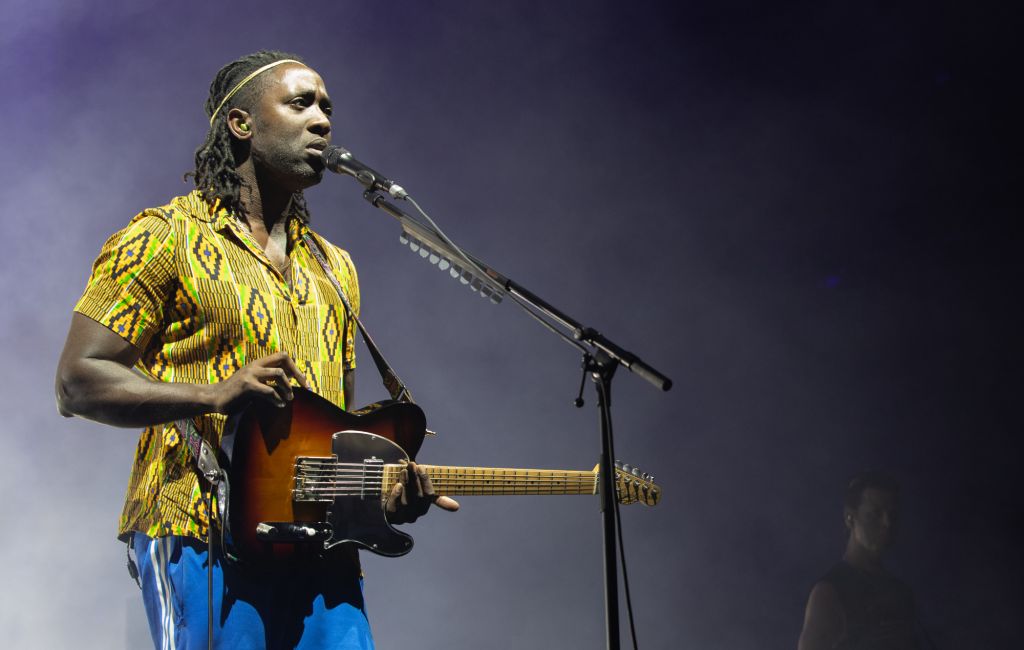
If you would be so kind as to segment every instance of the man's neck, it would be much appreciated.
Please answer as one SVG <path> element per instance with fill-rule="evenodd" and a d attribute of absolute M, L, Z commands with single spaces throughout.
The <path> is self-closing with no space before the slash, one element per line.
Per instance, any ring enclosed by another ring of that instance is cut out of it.
<path fill-rule="evenodd" d="M 851 537 L 844 553 L 843 558 L 847 563 L 855 567 L 871 573 L 883 573 L 885 570 L 881 562 L 881 554 L 871 551 L 860 544 Z"/>
<path fill-rule="evenodd" d="M 267 179 L 262 179 L 255 172 L 250 159 L 241 165 L 237 170 L 244 181 L 240 191 L 240 202 L 244 212 L 240 216 L 254 234 L 259 232 L 270 233 L 277 229 L 283 228 L 290 210 L 293 192 L 284 189 Z"/>

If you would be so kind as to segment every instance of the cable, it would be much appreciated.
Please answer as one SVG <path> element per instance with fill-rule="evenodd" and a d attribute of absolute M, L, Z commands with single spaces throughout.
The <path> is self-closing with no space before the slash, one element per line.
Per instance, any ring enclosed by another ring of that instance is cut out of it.
<path fill-rule="evenodd" d="M 211 488 L 207 495 L 207 545 L 208 555 L 207 559 L 208 565 L 207 577 L 208 615 L 208 650 L 213 650 L 213 622 L 214 618 L 213 605 L 213 560 L 214 556 L 213 547 L 213 533 L 212 496 L 214 483 L 211 483 Z"/>

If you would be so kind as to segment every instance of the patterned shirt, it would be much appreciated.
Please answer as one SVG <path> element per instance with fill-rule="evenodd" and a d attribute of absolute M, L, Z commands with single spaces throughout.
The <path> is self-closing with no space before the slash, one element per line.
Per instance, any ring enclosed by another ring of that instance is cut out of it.
<path fill-rule="evenodd" d="M 290 268 L 288 279 L 268 259 L 261 247 L 228 211 L 208 204 L 196 190 L 159 208 L 145 210 L 105 242 L 76 311 L 111 329 L 143 352 L 135 368 L 154 381 L 210 384 L 225 380 L 246 363 L 278 351 L 287 351 L 308 379 L 313 390 L 344 409 L 343 373 L 354 366 L 354 329 L 333 286 L 301 237 L 311 232 L 304 220 L 294 214 L 286 220 Z M 119 537 L 138 530 L 151 537 L 182 535 L 205 539 L 210 516 L 206 509 L 207 483 L 200 480 L 181 431 L 173 424 L 146 427 L 139 439 L 119 527 Z M 355 311 L 359 312 L 359 293 L 356 272 L 347 253 L 315 236 Z M 200 433 L 216 447 L 227 417 L 212 413 L 193 418 Z"/>

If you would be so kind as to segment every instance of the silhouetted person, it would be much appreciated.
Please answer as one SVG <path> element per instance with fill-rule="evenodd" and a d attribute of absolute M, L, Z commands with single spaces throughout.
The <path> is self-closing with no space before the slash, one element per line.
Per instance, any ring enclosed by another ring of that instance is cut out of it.
<path fill-rule="evenodd" d="M 797 650 L 916 650 L 921 648 L 915 633 L 915 608 L 912 590 L 882 566 L 882 554 L 894 542 L 899 516 L 899 488 L 894 478 L 879 472 L 866 472 L 853 478 L 847 487 L 843 520 L 849 534 L 844 556 L 813 587 L 806 608 L 804 623 Z"/>

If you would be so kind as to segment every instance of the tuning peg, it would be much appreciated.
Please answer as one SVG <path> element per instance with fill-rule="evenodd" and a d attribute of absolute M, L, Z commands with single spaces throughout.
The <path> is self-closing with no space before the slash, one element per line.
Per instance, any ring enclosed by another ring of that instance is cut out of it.
<path fill-rule="evenodd" d="M 444 271 L 448 270 L 450 266 L 450 263 L 448 259 L 441 257 L 438 263 L 439 270 Z"/>
<path fill-rule="evenodd" d="M 618 469 L 622 469 L 622 465 L 621 461 L 617 460 L 614 461 L 614 466 Z"/>
<path fill-rule="evenodd" d="M 638 477 L 642 477 L 643 473 L 640 471 L 638 467 L 633 467 L 631 471 L 631 474 Z"/>
<path fill-rule="evenodd" d="M 399 238 L 400 244 L 405 245 L 409 244 L 409 240 L 405 232 L 404 231 L 400 234 Z"/>
<path fill-rule="evenodd" d="M 632 472 L 632 467 L 629 463 L 624 463 L 621 468 L 624 473 L 629 474 Z"/>
<path fill-rule="evenodd" d="M 439 263 L 441 259 L 439 255 L 432 251 L 431 252 L 429 256 L 429 262 L 432 264 L 437 264 Z"/>

